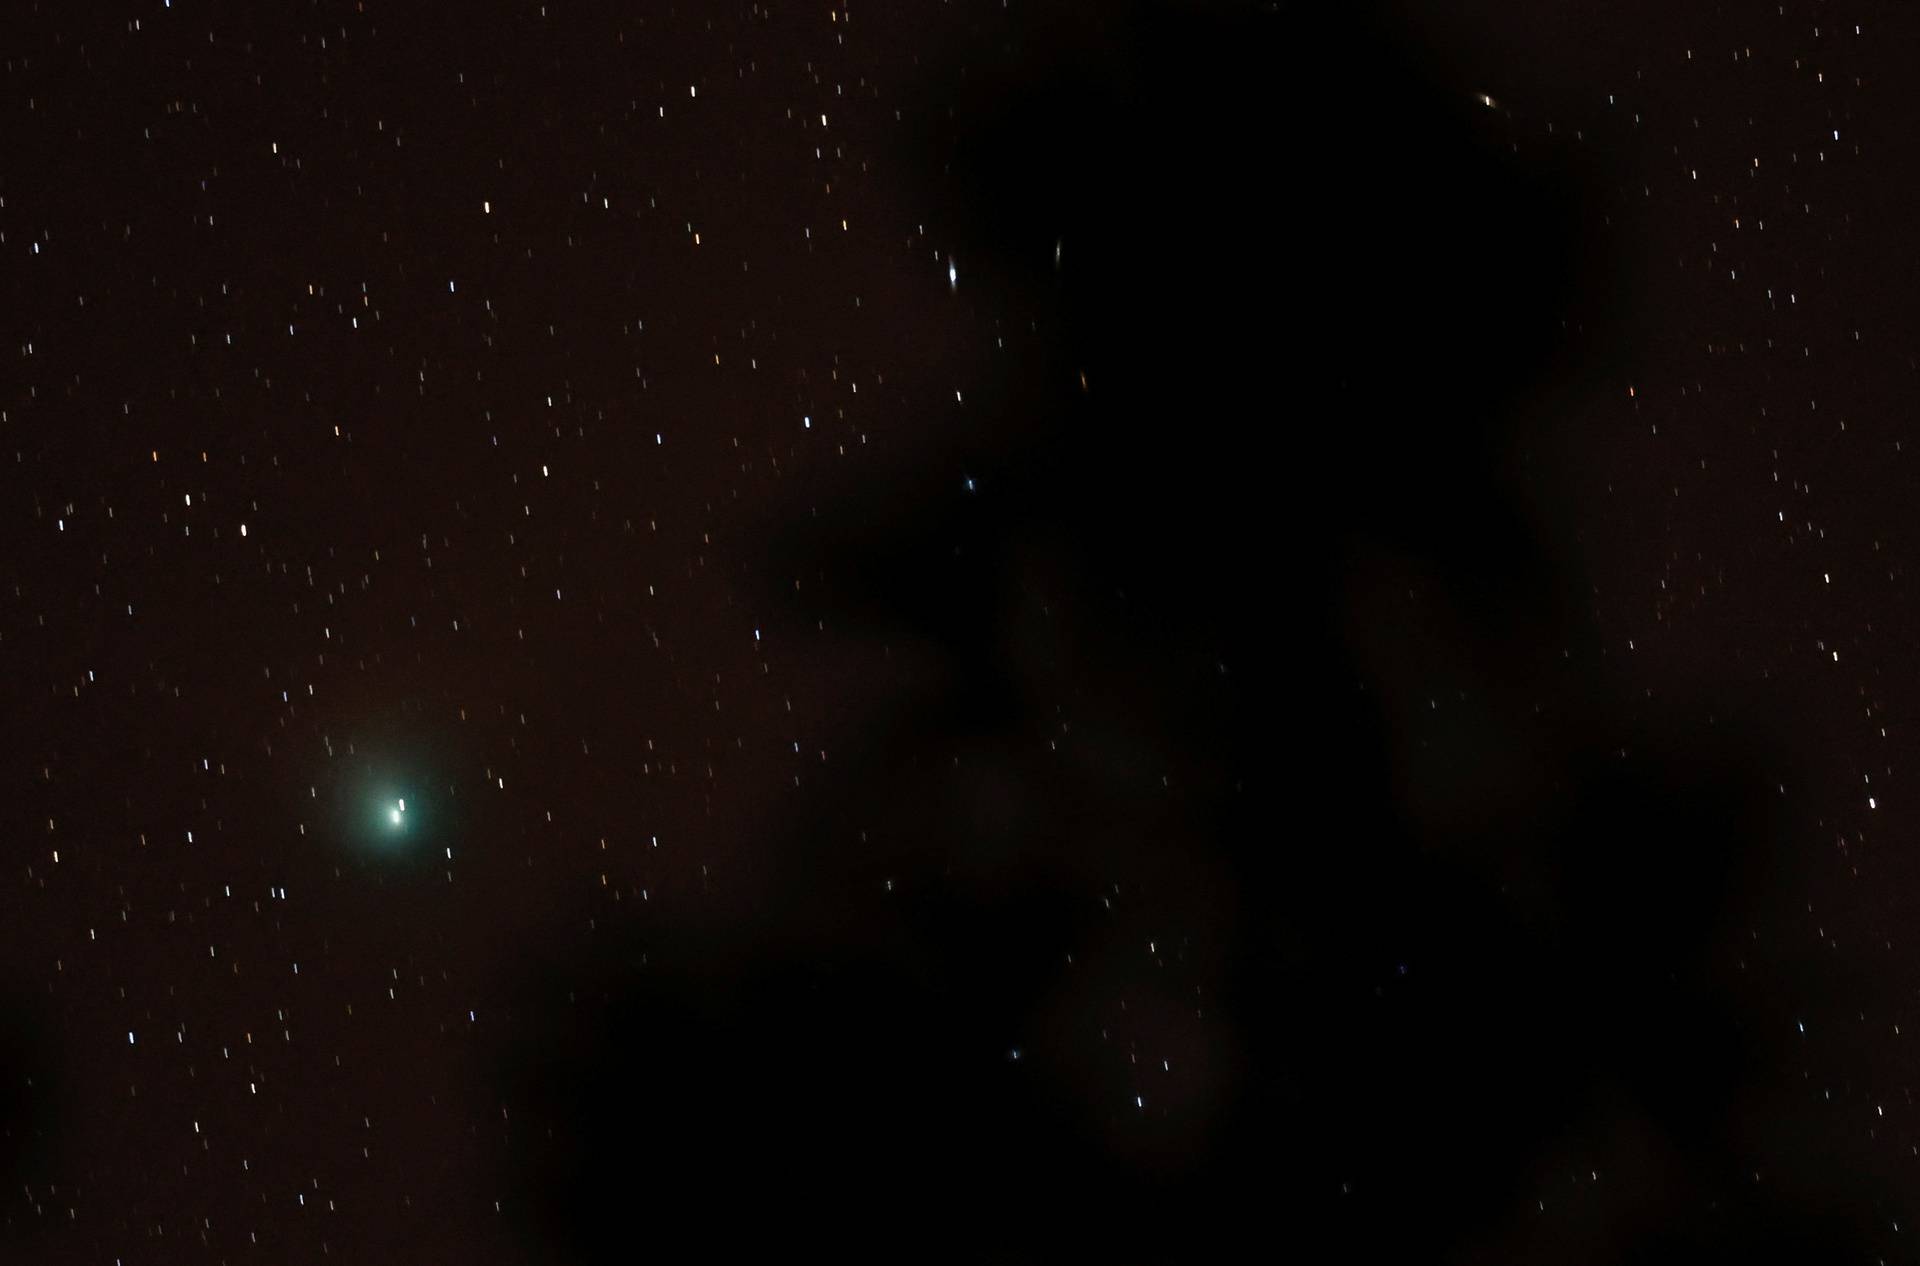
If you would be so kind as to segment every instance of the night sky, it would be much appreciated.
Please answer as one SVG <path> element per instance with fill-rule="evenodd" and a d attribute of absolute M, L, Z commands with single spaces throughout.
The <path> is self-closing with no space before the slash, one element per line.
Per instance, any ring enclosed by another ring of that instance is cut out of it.
<path fill-rule="evenodd" d="M 18 0 L 0 18 L 0 824 L 0 1261 L 27 1263 L 1141 1262 L 1908 1262 L 1920 1259 L 1920 615 L 1908 573 L 1920 560 L 1919 12 L 1896 2 L 1328 4 L 998 0 L 757 3 Z"/>

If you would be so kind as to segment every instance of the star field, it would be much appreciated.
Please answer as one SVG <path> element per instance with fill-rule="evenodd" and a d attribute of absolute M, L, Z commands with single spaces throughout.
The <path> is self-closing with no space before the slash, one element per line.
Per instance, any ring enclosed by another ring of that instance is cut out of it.
<path fill-rule="evenodd" d="M 853 1260 L 1194 1262 L 1334 1252 L 1349 1261 L 1913 1260 L 1920 1131 L 1915 1114 L 1911 678 L 1915 356 L 1912 16 L 1886 3 L 1731 6 L 1141 3 L 663 4 L 123 1 L 22 7 L 0 21 L 0 323 L 0 693 L 10 867 L 0 892 L 0 1258 L 35 1263 L 560 1263 L 802 1254 Z"/>

